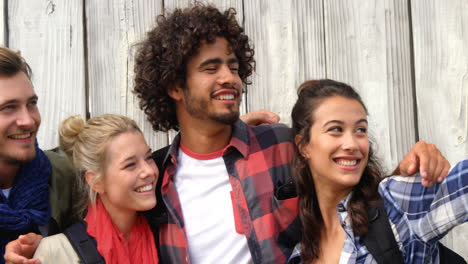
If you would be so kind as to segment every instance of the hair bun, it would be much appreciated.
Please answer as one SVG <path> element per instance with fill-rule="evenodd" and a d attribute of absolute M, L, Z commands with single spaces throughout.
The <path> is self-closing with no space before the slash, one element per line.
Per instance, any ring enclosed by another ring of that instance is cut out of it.
<path fill-rule="evenodd" d="M 73 153 L 73 149 L 78 136 L 85 126 L 85 122 L 80 115 L 75 115 L 68 118 L 61 122 L 59 129 L 59 145 L 60 149 L 64 151 L 70 159 L 72 159 Z"/>

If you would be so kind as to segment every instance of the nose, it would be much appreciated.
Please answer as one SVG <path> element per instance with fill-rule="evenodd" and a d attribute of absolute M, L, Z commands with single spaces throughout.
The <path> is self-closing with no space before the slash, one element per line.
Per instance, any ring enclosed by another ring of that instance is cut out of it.
<path fill-rule="evenodd" d="M 237 72 L 233 72 L 228 65 L 224 65 L 220 70 L 219 72 L 220 74 L 218 80 L 218 84 L 222 86 L 226 85 L 233 86 L 236 79 Z"/>
<path fill-rule="evenodd" d="M 141 162 L 143 163 L 142 168 L 140 175 L 141 178 L 153 177 L 157 177 L 158 173 L 158 171 L 156 167 L 155 169 L 145 160 Z"/>
<path fill-rule="evenodd" d="M 25 107 L 19 111 L 19 114 L 17 120 L 17 124 L 19 127 L 26 128 L 31 128 L 35 123 L 36 122 L 29 110 Z"/>
<path fill-rule="evenodd" d="M 356 138 L 354 134 L 352 133 L 346 133 L 343 137 L 343 141 L 342 148 L 347 151 L 353 152 L 358 149 L 358 143 Z"/>

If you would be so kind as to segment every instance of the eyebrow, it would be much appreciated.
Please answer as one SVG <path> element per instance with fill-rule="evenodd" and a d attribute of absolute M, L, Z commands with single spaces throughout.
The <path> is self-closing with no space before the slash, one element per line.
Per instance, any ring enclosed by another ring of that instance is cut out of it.
<path fill-rule="evenodd" d="M 323 126 L 324 127 L 330 124 L 331 123 L 337 123 L 341 125 L 343 125 L 346 123 L 340 120 L 329 120 L 331 121 L 327 121 Z M 368 123 L 367 119 L 361 119 L 357 121 L 356 120 L 355 124 L 358 124 L 363 122 L 367 124 L 368 124 Z"/>
<path fill-rule="evenodd" d="M 214 59 L 209 59 L 202 62 L 198 67 L 199 68 L 201 68 L 207 65 L 212 64 L 220 64 L 224 61 L 222 59 L 218 58 L 212 58 Z M 238 59 L 236 58 L 229 58 L 227 61 L 228 64 L 238 63 Z"/>
<path fill-rule="evenodd" d="M 2 106 L 10 104 L 18 103 L 21 101 L 17 99 L 10 99 L 12 100 L 8 100 L 0 104 L 0 107 L 4 107 Z M 34 95 L 30 97 L 27 100 L 27 101 L 36 100 L 38 99 L 38 96 L 36 95 Z"/>
<path fill-rule="evenodd" d="M 120 163 L 122 164 L 127 162 L 133 159 L 135 159 L 135 155 L 131 156 L 127 158 L 121 162 Z M 152 152 L 151 148 L 149 148 L 145 154 L 146 155 Z"/>

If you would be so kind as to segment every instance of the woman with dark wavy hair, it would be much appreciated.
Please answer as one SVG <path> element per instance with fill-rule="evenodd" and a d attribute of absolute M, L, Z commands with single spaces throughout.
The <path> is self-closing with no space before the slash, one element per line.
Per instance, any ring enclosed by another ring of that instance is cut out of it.
<path fill-rule="evenodd" d="M 438 242 L 450 229 L 468 220 L 468 160 L 461 162 L 450 172 L 445 181 L 428 188 L 421 186 L 421 177 L 409 177 L 393 176 L 382 179 L 383 172 L 374 154 L 368 135 L 367 109 L 358 93 L 349 85 L 331 80 L 314 80 L 303 83 L 298 90 L 298 99 L 292 112 L 295 152 L 293 163 L 293 169 L 299 197 L 299 213 L 303 226 L 302 240 L 297 246 L 288 263 L 378 263 L 375 257 L 371 255 L 364 242 L 370 222 L 368 215 L 369 207 L 382 205 L 387 216 L 398 248 L 394 264 L 399 257 L 405 263 L 439 263 L 439 249 Z"/>

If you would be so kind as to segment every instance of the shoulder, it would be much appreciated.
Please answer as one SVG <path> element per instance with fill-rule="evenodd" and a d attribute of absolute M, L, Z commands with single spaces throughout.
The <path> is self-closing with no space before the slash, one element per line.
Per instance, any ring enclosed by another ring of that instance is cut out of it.
<path fill-rule="evenodd" d="M 54 177 L 55 176 L 65 177 L 69 178 L 73 177 L 74 173 L 74 169 L 72 163 L 64 153 L 56 149 L 53 150 L 47 150 L 43 152 L 47 155 L 47 156 L 51 164 L 53 171 L 52 173 Z"/>
<path fill-rule="evenodd" d="M 41 263 L 79 263 L 80 260 L 76 252 L 67 238 L 67 237 L 62 233 L 56 235 L 50 236 L 42 239 L 33 257 L 41 260 Z"/>
<path fill-rule="evenodd" d="M 250 128 L 257 140 L 262 143 L 270 143 L 271 145 L 275 144 L 284 143 L 292 143 L 292 132 L 290 128 L 283 124 L 277 124 L 261 125 Z"/>

